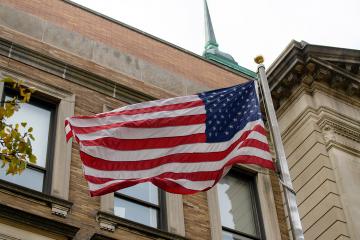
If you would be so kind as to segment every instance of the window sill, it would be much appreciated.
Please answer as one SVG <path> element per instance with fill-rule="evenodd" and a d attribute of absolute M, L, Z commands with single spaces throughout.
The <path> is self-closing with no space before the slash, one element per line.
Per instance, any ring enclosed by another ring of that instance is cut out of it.
<path fill-rule="evenodd" d="M 73 203 L 70 202 L 65 200 L 30 189 L 5 181 L 0 179 L 0 191 L 2 192 L 29 200 L 34 201 L 34 200 L 47 205 L 51 207 L 52 213 L 53 214 L 65 218 L 68 214 L 73 204 Z"/>
<path fill-rule="evenodd" d="M 10 207 L 0 203 L 0 217 L 6 219 L 13 221 L 17 223 L 21 223 L 35 228 L 44 230 L 47 232 L 61 235 L 67 237 L 67 239 L 73 239 L 80 228 L 70 225 L 56 221 L 40 216 L 21 210 Z"/>
<path fill-rule="evenodd" d="M 136 234 L 142 235 L 151 236 L 157 239 L 159 238 L 167 240 L 186 240 L 186 238 L 172 233 L 167 232 L 141 224 L 128 220 L 115 216 L 115 215 L 99 211 L 97 214 L 96 218 L 100 225 L 100 228 L 107 231 L 114 232 L 117 227 L 122 228 L 126 228 L 131 230 Z"/>

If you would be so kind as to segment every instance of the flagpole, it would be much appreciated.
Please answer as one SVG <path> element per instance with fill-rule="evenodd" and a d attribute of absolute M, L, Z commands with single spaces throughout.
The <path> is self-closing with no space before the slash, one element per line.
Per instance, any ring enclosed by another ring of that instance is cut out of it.
<path fill-rule="evenodd" d="M 299 212 L 297 207 L 295 190 L 294 192 L 293 188 L 286 157 L 283 145 L 276 115 L 272 100 L 270 91 L 265 71 L 265 66 L 262 64 L 264 60 L 262 56 L 255 57 L 255 61 L 258 65 L 258 77 L 261 86 L 265 104 L 266 109 L 268 114 L 270 130 L 273 136 L 274 146 L 277 158 L 277 167 L 280 172 L 280 181 L 283 186 L 286 204 L 287 206 L 288 214 L 292 231 L 292 235 L 294 240 L 304 240 L 303 230 L 302 229 Z"/>

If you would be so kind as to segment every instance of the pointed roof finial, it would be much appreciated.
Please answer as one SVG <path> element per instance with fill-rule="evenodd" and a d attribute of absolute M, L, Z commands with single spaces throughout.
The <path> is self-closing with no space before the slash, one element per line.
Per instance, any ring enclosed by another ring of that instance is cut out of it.
<path fill-rule="evenodd" d="M 204 9 L 205 27 L 205 43 L 206 41 L 205 49 L 207 49 L 218 48 L 218 44 L 216 40 L 214 31 L 208 7 L 207 2 L 208 1 L 204 0 Z"/>
<path fill-rule="evenodd" d="M 205 49 L 203 53 L 203 55 L 206 59 L 219 63 L 235 70 L 243 73 L 253 78 L 256 78 L 256 74 L 253 72 L 243 67 L 238 65 L 238 64 L 231 55 L 223 52 L 219 50 L 219 46 L 216 40 L 214 31 L 207 3 L 207 0 L 204 0 L 204 6 L 205 28 Z"/>

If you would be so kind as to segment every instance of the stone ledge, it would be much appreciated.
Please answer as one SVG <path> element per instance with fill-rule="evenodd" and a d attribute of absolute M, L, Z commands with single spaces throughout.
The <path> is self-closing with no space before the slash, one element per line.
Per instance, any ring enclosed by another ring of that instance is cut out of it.
<path fill-rule="evenodd" d="M 74 226 L 63 223 L 30 213 L 25 211 L 10 207 L 6 205 L 0 203 L 0 217 L 20 223 L 24 224 L 56 234 L 58 234 L 66 237 L 69 239 L 73 239 L 77 232 L 78 232 L 79 228 Z"/>
<path fill-rule="evenodd" d="M 99 211 L 97 214 L 96 219 L 99 223 L 101 228 L 108 231 L 113 232 L 118 228 L 124 228 L 129 230 L 140 235 L 144 235 L 153 237 L 157 239 L 174 240 L 186 240 L 187 238 L 171 233 L 167 232 L 131 221 L 116 216 L 111 214 Z M 103 239 L 101 238 L 94 238 L 97 239 Z M 106 239 L 108 238 L 103 238 Z"/>
<path fill-rule="evenodd" d="M 45 204 L 51 207 L 52 214 L 65 218 L 68 214 L 70 211 L 73 204 L 74 203 L 49 195 L 30 189 L 2 180 L 0 180 L 0 191 L 17 196 L 19 196 L 25 199 L 34 200 Z"/>

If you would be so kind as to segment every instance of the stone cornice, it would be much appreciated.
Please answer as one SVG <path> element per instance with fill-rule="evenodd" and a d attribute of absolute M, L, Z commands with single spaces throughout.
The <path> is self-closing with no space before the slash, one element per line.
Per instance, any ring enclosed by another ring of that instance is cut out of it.
<path fill-rule="evenodd" d="M 0 217 L 3 218 L 31 226 L 35 228 L 44 230 L 50 233 L 58 234 L 64 236 L 68 239 L 73 239 L 80 228 L 60 222 L 40 216 L 18 209 L 2 204 L 0 204 Z"/>
<path fill-rule="evenodd" d="M 0 191 L 10 194 L 32 201 L 36 201 L 43 204 L 47 205 L 51 208 L 52 214 L 65 218 L 69 213 L 72 207 L 73 203 L 56 197 L 39 192 L 19 185 L 15 184 L 2 180 L 0 180 Z"/>
<path fill-rule="evenodd" d="M 356 101 L 360 101 L 360 75 L 358 74 L 360 61 L 360 51 L 348 49 L 343 49 L 323 47 L 333 52 L 326 52 L 322 50 L 322 46 L 309 45 L 304 43 L 293 42 L 274 65 L 269 69 L 268 74 L 269 82 L 275 107 L 278 108 L 286 101 L 301 84 L 311 87 L 315 83 L 319 83 L 327 86 L 335 92 L 340 92 L 348 96 L 348 99 L 352 99 Z M 336 54 L 347 54 L 342 57 L 346 60 L 348 56 L 350 63 L 344 69 L 339 67 L 328 61 L 332 55 L 334 61 L 340 57 Z"/>
<path fill-rule="evenodd" d="M 9 59 L 17 61 L 41 70 L 69 81 L 83 86 L 88 88 L 129 103 L 133 103 L 145 101 L 154 100 L 154 97 L 141 91 L 138 91 L 125 85 L 120 84 L 104 77 L 79 68 L 75 66 L 71 66 L 60 60 L 48 56 L 42 53 L 36 52 L 29 48 L 20 45 L 2 38 L 0 38 L 0 55 Z"/>

